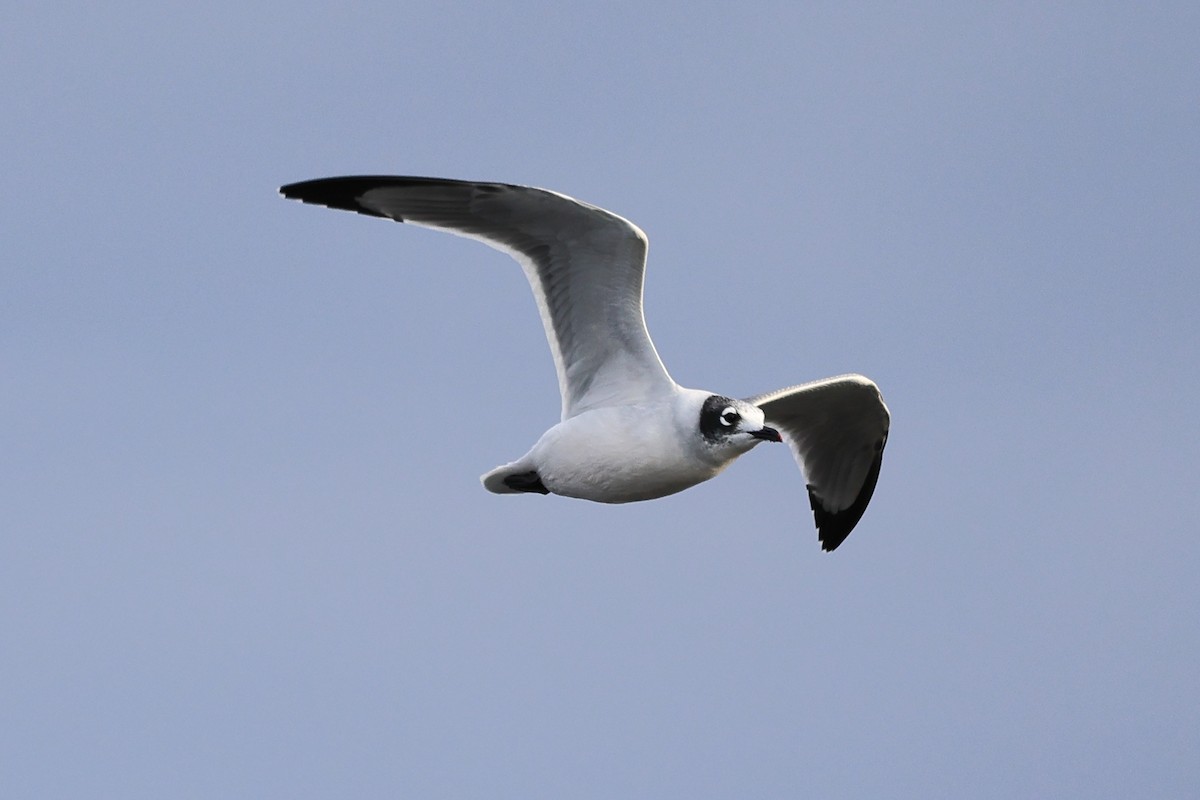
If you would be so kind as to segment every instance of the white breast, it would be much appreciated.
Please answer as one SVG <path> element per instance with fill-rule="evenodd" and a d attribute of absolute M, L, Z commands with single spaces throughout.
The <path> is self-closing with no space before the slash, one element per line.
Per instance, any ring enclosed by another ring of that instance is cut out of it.
<path fill-rule="evenodd" d="M 557 494 L 600 502 L 619 503 L 651 499 L 675 493 L 715 476 L 725 465 L 705 458 L 693 441 L 696 434 L 676 423 L 673 405 L 669 402 L 595 409 L 564 421 L 547 431 L 529 453 L 546 488 Z"/>

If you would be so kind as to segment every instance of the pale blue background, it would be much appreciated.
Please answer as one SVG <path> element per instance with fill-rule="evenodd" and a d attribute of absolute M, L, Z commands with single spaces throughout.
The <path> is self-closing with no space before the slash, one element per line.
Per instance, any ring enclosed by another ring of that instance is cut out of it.
<path fill-rule="evenodd" d="M 1188 797 L 1200 794 L 1200 502 L 1197 497 L 1200 319 L 1200 15 L 1195 4 L 858 4 L 241 4 L 11 4 L 0 28 L 3 241 L 0 292 L 0 794 L 5 798 L 378 798 Z M 362 171 L 517 181 L 554 188 L 629 216 L 651 236 L 646 310 L 660 353 L 680 383 L 741 395 L 853 370 L 882 385 L 894 422 L 878 490 L 863 522 L 838 553 L 820 554 L 800 476 L 784 448 L 761 447 L 716 481 L 658 502 L 611 508 L 558 498 L 489 496 L 476 476 L 521 454 L 558 415 L 555 375 L 518 267 L 476 243 L 279 200 L 280 183 Z"/>

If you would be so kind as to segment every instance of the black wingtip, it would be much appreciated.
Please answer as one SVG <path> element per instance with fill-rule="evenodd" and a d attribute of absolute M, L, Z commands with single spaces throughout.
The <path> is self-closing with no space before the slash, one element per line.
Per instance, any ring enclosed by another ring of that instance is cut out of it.
<path fill-rule="evenodd" d="M 860 520 L 873 494 L 881 468 L 883 451 L 887 436 L 878 443 L 876 455 L 859 494 L 850 506 L 838 512 L 830 512 L 823 508 L 814 494 L 811 486 L 808 487 L 810 503 L 818 530 L 819 539 L 823 551 L 831 552 L 843 543 Z"/>
<path fill-rule="evenodd" d="M 286 198 L 299 200 L 303 202 L 404 222 L 399 216 L 385 214 L 362 204 L 359 199 L 370 190 L 386 188 L 425 187 L 461 187 L 481 191 L 494 191 L 506 188 L 526 188 L 502 183 L 482 183 L 452 179 L 410 176 L 382 175 L 355 175 L 322 178 L 288 184 L 279 188 L 280 194 Z"/>
<path fill-rule="evenodd" d="M 298 200 L 302 202 L 379 217 L 387 217 L 373 209 L 366 207 L 359 202 L 359 198 L 368 191 L 393 182 L 394 178 L 383 176 L 348 176 L 309 180 L 280 186 L 279 193 L 285 198 Z"/>

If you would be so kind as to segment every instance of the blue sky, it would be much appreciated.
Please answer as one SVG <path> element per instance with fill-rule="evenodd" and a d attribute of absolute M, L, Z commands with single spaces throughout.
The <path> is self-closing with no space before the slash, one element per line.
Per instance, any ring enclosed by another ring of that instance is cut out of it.
<path fill-rule="evenodd" d="M 1200 224 L 1200 15 L 1191 4 L 958 6 L 435 4 L 216 4 L 14 7 L 0 32 L 0 133 L 6 153 L 0 305 L 0 633 L 0 792 L 6 797 L 1183 797 L 1200 791 L 1197 460 Z M 863 372 L 881 384 L 894 421 L 877 493 L 859 528 L 835 554 L 820 553 L 800 476 L 783 448 L 759 448 L 715 481 L 658 502 L 609 507 L 559 498 L 490 496 L 477 476 L 522 454 L 559 413 L 554 372 L 529 292 L 516 265 L 474 242 L 282 201 L 279 184 L 352 172 L 428 175 L 539 184 L 614 210 L 648 231 L 647 320 L 663 360 L 679 382 L 740 396 L 844 372 Z"/>

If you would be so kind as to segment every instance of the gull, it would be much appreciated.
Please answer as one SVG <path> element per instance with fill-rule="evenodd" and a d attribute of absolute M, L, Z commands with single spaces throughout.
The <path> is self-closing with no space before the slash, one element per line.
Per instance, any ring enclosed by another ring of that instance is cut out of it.
<path fill-rule="evenodd" d="M 712 478 L 761 442 L 786 442 L 806 477 L 809 499 L 822 549 L 830 552 L 842 543 L 861 518 L 876 486 L 891 418 L 876 384 L 861 375 L 849 374 L 794 386 L 743 399 L 679 386 L 668 374 L 648 334 L 643 313 L 643 283 L 648 241 L 641 228 L 613 213 L 550 190 L 502 183 L 399 176 L 343 176 L 292 183 L 279 188 L 285 198 L 445 231 L 481 242 L 512 257 L 521 265 L 533 292 L 555 364 L 561 396 L 561 420 L 543 434 L 526 454 L 481 476 L 484 488 L 498 494 L 539 493 L 612 503 L 648 500 L 673 494 Z"/>

